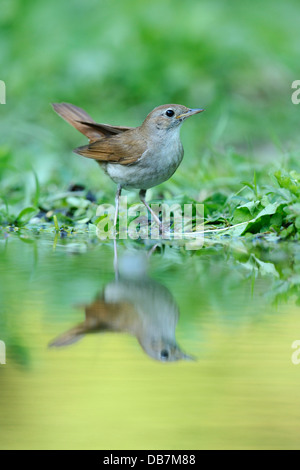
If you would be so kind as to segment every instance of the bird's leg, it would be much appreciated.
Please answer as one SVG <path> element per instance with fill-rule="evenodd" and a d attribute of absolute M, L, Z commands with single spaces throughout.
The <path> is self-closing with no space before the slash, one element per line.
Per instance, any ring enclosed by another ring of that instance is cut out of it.
<path fill-rule="evenodd" d="M 146 198 L 146 190 L 142 189 L 141 189 L 139 194 L 141 202 L 144 204 L 151 214 L 153 218 L 159 226 L 160 232 L 162 231 L 162 224 L 158 217 L 146 201 L 145 196 Z"/>
<path fill-rule="evenodd" d="M 114 264 L 115 278 L 117 282 L 119 279 L 118 259 L 117 246 L 117 241 L 118 240 L 114 239 Z"/>
<path fill-rule="evenodd" d="M 117 190 L 115 198 L 115 209 L 114 224 L 115 230 L 116 228 L 118 216 L 119 206 L 119 200 L 121 195 L 122 189 L 121 185 L 119 184 L 117 188 Z"/>
<path fill-rule="evenodd" d="M 157 243 L 148 251 L 147 256 L 147 258 L 150 258 L 152 255 L 160 245 L 161 244 Z"/>

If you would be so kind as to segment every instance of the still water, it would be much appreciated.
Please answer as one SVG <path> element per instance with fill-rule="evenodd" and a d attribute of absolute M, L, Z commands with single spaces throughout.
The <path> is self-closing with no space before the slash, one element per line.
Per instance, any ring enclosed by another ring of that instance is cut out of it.
<path fill-rule="evenodd" d="M 113 243 L 102 243 L 92 238 L 37 236 L 12 234 L 1 235 L 0 253 L 0 448 L 49 449 L 183 449 L 240 448 L 300 448 L 300 367 L 297 350 L 292 348 L 293 341 L 300 340 L 300 310 L 298 296 L 300 255 L 296 246 L 272 247 L 258 241 L 250 251 L 239 242 L 227 244 L 225 240 L 209 244 L 200 250 L 188 252 L 179 246 L 161 245 L 157 249 L 137 242 L 117 245 L 117 260 Z"/>

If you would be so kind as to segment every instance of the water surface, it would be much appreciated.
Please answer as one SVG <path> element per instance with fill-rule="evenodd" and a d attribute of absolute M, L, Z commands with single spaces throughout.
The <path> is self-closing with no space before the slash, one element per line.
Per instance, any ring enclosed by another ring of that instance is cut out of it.
<path fill-rule="evenodd" d="M 137 449 L 272 448 L 299 448 L 300 414 L 299 408 L 300 366 L 292 363 L 292 343 L 300 338 L 299 308 L 297 304 L 299 279 L 298 266 L 300 257 L 297 246 L 271 246 L 259 241 L 249 249 L 240 243 L 209 243 L 199 251 L 185 251 L 184 247 L 164 245 L 149 255 L 151 246 L 140 243 L 118 244 L 118 271 L 114 266 L 114 243 L 101 243 L 91 237 L 57 239 L 51 234 L 45 236 L 3 234 L 0 246 L 0 339 L 6 344 L 6 364 L 0 365 L 0 448 Z"/>

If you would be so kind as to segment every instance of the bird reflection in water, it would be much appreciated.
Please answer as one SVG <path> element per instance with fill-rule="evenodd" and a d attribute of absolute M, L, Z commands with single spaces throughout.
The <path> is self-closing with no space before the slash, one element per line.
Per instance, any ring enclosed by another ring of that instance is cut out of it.
<path fill-rule="evenodd" d="M 85 320 L 51 342 L 50 347 L 57 347 L 70 345 L 78 341 L 87 334 L 101 332 L 120 332 L 128 333 L 136 337 L 146 354 L 152 358 L 162 362 L 171 362 L 181 360 L 193 360 L 193 358 L 182 352 L 176 341 L 175 331 L 179 316 L 179 312 L 177 304 L 169 290 L 161 284 L 149 278 L 147 271 L 147 257 L 143 254 L 127 254 L 121 258 L 120 263 L 115 261 L 116 279 L 105 286 L 101 295 L 93 302 L 85 307 Z"/>

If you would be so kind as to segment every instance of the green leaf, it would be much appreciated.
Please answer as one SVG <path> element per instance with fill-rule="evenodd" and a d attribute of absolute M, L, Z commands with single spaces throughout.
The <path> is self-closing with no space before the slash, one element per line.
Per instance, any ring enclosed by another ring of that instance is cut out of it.
<path fill-rule="evenodd" d="M 256 220 L 266 215 L 271 215 L 275 214 L 278 208 L 281 204 L 282 203 L 276 203 L 272 204 L 269 204 L 261 211 L 259 213 L 256 217 Z"/>
<path fill-rule="evenodd" d="M 38 209 L 34 207 L 28 207 L 24 209 L 23 209 L 16 218 L 16 222 L 15 220 L 16 225 L 25 225 L 33 216 L 35 214 L 38 212 Z"/>
<path fill-rule="evenodd" d="M 295 220 L 295 226 L 299 232 L 300 230 L 300 216 L 298 216 Z"/>
<path fill-rule="evenodd" d="M 67 204 L 71 207 L 84 209 L 88 207 L 90 205 L 90 201 L 83 198 L 75 197 L 71 196 L 66 199 Z"/>
<path fill-rule="evenodd" d="M 299 181 L 295 178 L 296 174 L 291 172 L 288 174 L 283 174 L 279 169 L 275 174 L 276 180 L 277 178 L 278 183 L 282 188 L 287 189 L 292 193 L 298 196 L 300 192 L 300 186 Z"/>
<path fill-rule="evenodd" d="M 245 222 L 248 222 L 253 219 L 252 215 L 248 207 L 240 207 L 235 210 L 234 213 L 233 217 L 232 222 L 234 225 Z"/>
<path fill-rule="evenodd" d="M 259 270 L 262 275 L 270 275 L 278 278 L 279 276 L 279 274 L 276 269 L 273 263 L 263 262 L 253 255 L 252 255 L 255 261 L 259 267 Z"/>

